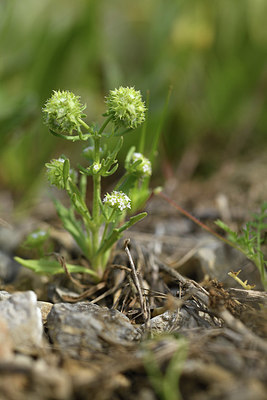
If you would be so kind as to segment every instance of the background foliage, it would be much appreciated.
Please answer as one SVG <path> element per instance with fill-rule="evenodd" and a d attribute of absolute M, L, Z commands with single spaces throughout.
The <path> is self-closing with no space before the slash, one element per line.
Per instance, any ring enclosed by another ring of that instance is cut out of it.
<path fill-rule="evenodd" d="M 157 169 L 166 161 L 175 168 L 184 154 L 191 149 L 197 149 L 199 156 L 199 171 L 204 174 L 214 169 L 223 158 L 244 154 L 249 149 L 266 147 L 267 107 L 266 95 L 267 81 L 267 30 L 265 20 L 267 13 L 267 2 L 263 0 L 219 0 L 215 2 L 208 0 L 149 0 L 143 1 L 109 0 L 57 0 L 2 0 L 0 4 L 0 80 L 0 187 L 11 189 L 16 199 L 29 193 L 38 182 L 43 166 L 51 157 L 68 151 L 66 144 L 49 135 L 41 120 L 41 108 L 53 89 L 71 90 L 82 96 L 82 101 L 87 103 L 88 120 L 101 121 L 101 115 L 104 111 L 103 99 L 108 90 L 120 85 L 134 86 L 145 94 L 150 91 L 150 106 L 148 126 L 149 143 L 153 143 L 153 136 L 160 122 L 160 117 L 170 85 L 172 93 L 164 126 Z M 138 143 L 137 136 L 128 136 L 128 144 Z"/>

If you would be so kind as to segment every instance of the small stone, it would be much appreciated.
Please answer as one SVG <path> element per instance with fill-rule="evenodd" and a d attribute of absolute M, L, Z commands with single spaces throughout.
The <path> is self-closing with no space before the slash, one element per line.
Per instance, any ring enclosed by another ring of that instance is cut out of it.
<path fill-rule="evenodd" d="M 13 343 L 14 349 L 23 353 L 32 354 L 41 346 L 43 329 L 41 312 L 37 305 L 37 299 L 36 295 L 32 290 L 24 292 L 12 294 L 8 299 L 0 302 L 0 318 L 4 320 L 8 328 L 10 337 Z"/>
<path fill-rule="evenodd" d="M 47 317 L 53 306 L 53 304 L 48 302 L 42 301 L 37 301 L 37 307 L 41 310 L 42 320 L 43 324 L 45 324 L 47 320 Z"/>
<path fill-rule="evenodd" d="M 43 399 L 64 400 L 72 398 L 71 394 L 72 386 L 72 382 L 70 378 L 63 369 L 59 368 L 49 365 L 43 360 L 39 360 L 34 363 L 32 370 L 32 382 L 34 382 L 35 394 L 34 398 L 39 399 Z"/>
<path fill-rule="evenodd" d="M 127 345 L 133 341 L 139 339 L 140 335 L 137 331 L 131 324 L 128 318 L 118 311 L 100 307 L 100 306 L 86 302 L 75 303 L 77 304 L 63 303 L 59 303 L 54 305 L 47 319 L 47 326 L 51 340 L 63 351 L 74 357 L 96 350 L 102 351 L 110 345 L 114 344 Z"/>
<path fill-rule="evenodd" d="M 9 283 L 13 281 L 17 275 L 18 271 L 20 267 L 18 263 L 14 261 L 13 257 L 1 251 L 0 252 L 0 279 L 5 283 Z"/>
<path fill-rule="evenodd" d="M 4 319 L 0 318 L 0 358 L 1 362 L 5 361 L 9 361 L 13 356 L 13 346 L 12 341 L 10 337 L 9 330 L 6 322 Z"/>

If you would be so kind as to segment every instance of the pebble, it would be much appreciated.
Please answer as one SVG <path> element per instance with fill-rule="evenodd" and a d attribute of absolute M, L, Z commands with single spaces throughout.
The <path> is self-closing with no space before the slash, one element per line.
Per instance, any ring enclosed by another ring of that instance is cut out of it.
<path fill-rule="evenodd" d="M 49 302 L 41 301 L 37 301 L 37 307 L 41 310 L 42 320 L 43 324 L 45 324 L 47 320 L 47 317 L 52 308 L 53 304 Z"/>
<path fill-rule="evenodd" d="M 8 254 L 5 253 L 0 250 L 0 279 L 5 283 L 9 283 L 13 281 L 17 275 L 18 272 L 20 267 L 18 263 L 14 261 L 13 257 L 12 257 Z"/>

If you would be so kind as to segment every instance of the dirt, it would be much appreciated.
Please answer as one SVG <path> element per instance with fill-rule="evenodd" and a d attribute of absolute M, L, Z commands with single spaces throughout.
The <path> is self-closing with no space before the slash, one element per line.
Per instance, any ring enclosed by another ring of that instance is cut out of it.
<path fill-rule="evenodd" d="M 119 344 L 109 343 L 104 351 L 81 352 L 80 357 L 72 358 L 63 353 L 46 338 L 47 346 L 33 357 L 31 366 L 21 368 L 0 362 L 0 399 L 15 400 L 19 399 L 100 400 L 163 399 L 232 400 L 267 399 L 267 293 L 263 290 L 256 267 L 223 244 L 213 247 L 204 247 L 203 242 L 215 239 L 187 219 L 162 198 L 154 197 L 147 206 L 149 217 L 129 232 L 119 243 L 111 263 L 99 284 L 95 285 L 83 276 L 59 276 L 52 280 L 34 277 L 30 274 L 8 285 L 2 285 L 2 290 L 11 291 L 33 289 L 41 300 L 52 302 L 88 301 L 119 310 L 129 318 L 134 326 L 141 329 L 143 337 L 140 343 L 133 343 L 127 347 Z M 212 177 L 204 181 L 187 178 L 186 182 L 178 177 L 167 182 L 164 193 L 206 224 L 214 229 L 214 220 L 218 218 L 225 219 L 235 228 L 240 227 L 266 198 L 266 157 L 259 160 L 240 163 L 227 163 Z M 55 223 L 53 230 L 58 251 L 67 258 L 77 254 L 68 238 Z M 243 269 L 242 278 L 257 286 L 252 290 L 245 290 L 226 274 L 233 269 Z M 219 275 L 208 268 L 199 251 L 200 247 L 215 257 L 213 265 L 221 267 Z M 33 212 L 34 218 L 42 219 L 44 204 Z M 43 362 L 50 368 L 39 373 L 36 362 Z M 130 244 L 124 243 L 130 237 Z"/>

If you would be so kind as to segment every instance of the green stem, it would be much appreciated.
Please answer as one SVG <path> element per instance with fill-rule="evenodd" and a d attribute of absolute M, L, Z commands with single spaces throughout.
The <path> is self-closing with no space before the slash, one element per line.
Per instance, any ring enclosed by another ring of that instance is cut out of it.
<path fill-rule="evenodd" d="M 261 232 L 259 228 L 257 225 L 256 236 L 257 245 L 256 243 L 257 256 L 257 260 L 256 258 L 255 263 L 256 264 L 259 270 L 261 277 L 262 281 L 264 281 L 265 275 L 265 270 L 263 258 L 261 250 Z"/>
<path fill-rule="evenodd" d="M 107 232 L 109 225 L 110 227 L 110 223 L 112 220 L 112 218 L 114 214 L 116 211 L 117 210 L 113 209 L 109 218 L 108 217 L 108 221 L 105 223 L 105 227 L 103 233 L 101 242 L 100 246 L 102 245 L 106 237 Z"/>
<path fill-rule="evenodd" d="M 101 270 L 100 259 L 98 256 L 95 256 L 97 252 L 99 245 L 99 233 L 100 223 L 99 219 L 100 213 L 100 206 L 99 201 L 101 194 L 101 175 L 97 174 L 93 175 L 93 196 L 92 217 L 94 225 L 92 229 L 92 244 L 93 256 L 92 265 L 93 269 L 97 270 Z M 100 160 L 100 136 L 93 136 L 94 144 L 94 159 L 97 164 Z M 104 123 L 102 127 L 103 129 Z"/>
<path fill-rule="evenodd" d="M 93 227 L 91 228 L 92 236 L 92 268 L 97 271 L 100 277 L 103 267 L 101 264 L 101 255 L 97 254 L 99 247 L 99 231 L 101 223 L 100 216 L 101 187 L 101 176 L 98 172 L 97 174 L 93 175 L 93 198 L 92 213 Z M 105 128 L 111 120 L 113 116 L 109 116 L 104 122 L 99 130 L 96 134 L 92 136 L 94 143 L 94 163 L 100 163 L 100 145 L 101 135 Z"/>
<path fill-rule="evenodd" d="M 79 121 L 82 126 L 89 131 L 90 131 L 90 127 L 81 119 L 79 119 Z"/>
<path fill-rule="evenodd" d="M 74 142 L 81 140 L 81 139 L 79 135 L 71 136 L 71 135 L 69 136 L 61 134 L 55 132 L 50 129 L 50 131 L 54 136 L 59 137 L 63 139 L 68 140 Z M 82 140 L 87 140 L 93 135 L 89 134 L 85 134 L 84 136 L 83 134 L 83 138 Z"/>
<path fill-rule="evenodd" d="M 144 152 L 146 139 L 147 129 L 147 119 L 146 117 L 145 121 L 142 126 L 140 138 L 138 149 L 138 153 L 139 152 L 143 154 Z M 149 108 L 149 91 L 147 91 L 146 101 L 147 111 Z"/>
<path fill-rule="evenodd" d="M 126 171 L 121 177 L 117 183 L 114 189 L 115 190 L 119 190 L 119 189 L 122 184 L 127 178 L 130 174 Z"/>
<path fill-rule="evenodd" d="M 100 129 L 99 128 L 98 135 L 100 136 L 104 130 L 105 128 L 112 119 L 112 118 L 111 114 L 104 122 Z"/>

